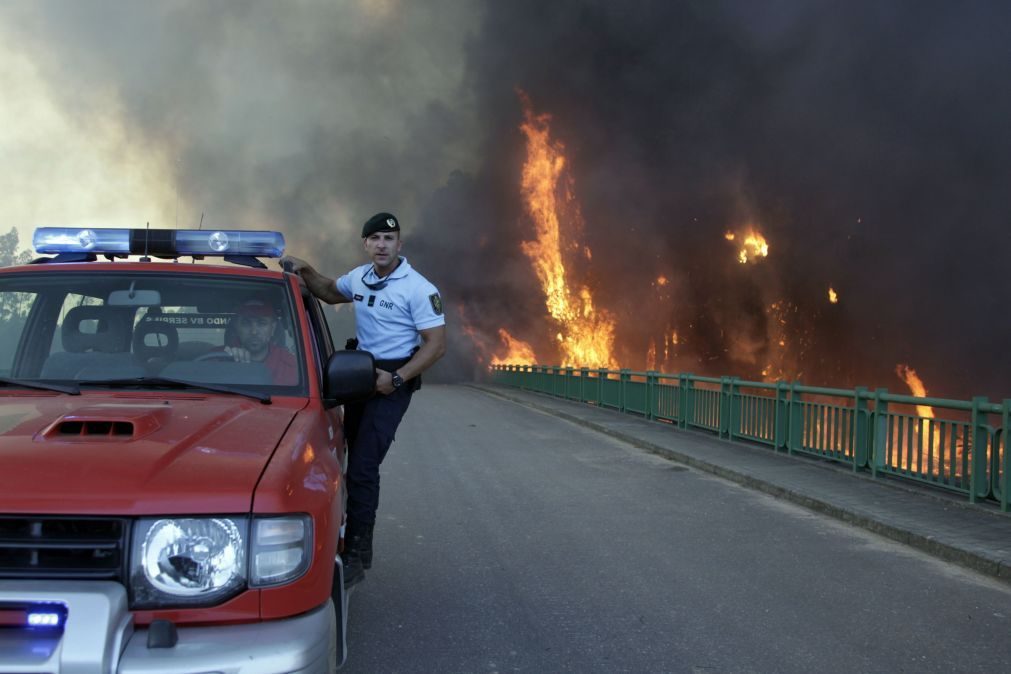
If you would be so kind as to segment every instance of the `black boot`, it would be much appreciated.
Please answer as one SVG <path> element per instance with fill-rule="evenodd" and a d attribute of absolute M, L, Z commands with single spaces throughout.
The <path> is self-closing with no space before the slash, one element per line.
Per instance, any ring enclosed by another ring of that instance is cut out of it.
<path fill-rule="evenodd" d="M 346 589 L 365 579 L 365 575 L 362 558 L 359 551 L 361 544 L 361 534 L 349 524 L 346 528 L 344 542 L 344 550 L 341 554 L 344 578 L 344 585 Z"/>
<path fill-rule="evenodd" d="M 370 569 L 372 564 L 373 551 L 372 547 L 374 522 L 362 526 L 358 538 L 359 543 L 357 550 L 364 569 Z"/>

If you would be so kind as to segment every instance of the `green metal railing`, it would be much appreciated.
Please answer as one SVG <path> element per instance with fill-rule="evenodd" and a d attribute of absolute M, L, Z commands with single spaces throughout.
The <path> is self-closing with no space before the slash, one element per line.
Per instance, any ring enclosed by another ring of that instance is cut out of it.
<path fill-rule="evenodd" d="M 816 456 L 849 465 L 853 470 L 917 481 L 965 495 L 970 501 L 995 500 L 1006 513 L 1009 509 L 1008 475 L 1011 458 L 1006 450 L 1011 420 L 1011 398 L 997 404 L 982 397 L 961 401 L 890 394 L 884 389 L 841 389 L 803 386 L 796 382 L 763 383 L 743 381 L 735 377 L 710 377 L 625 370 L 503 365 L 491 367 L 493 382 L 608 408 L 671 424 L 679 428 L 709 431 L 726 440 L 742 440 L 771 446 L 775 451 Z"/>

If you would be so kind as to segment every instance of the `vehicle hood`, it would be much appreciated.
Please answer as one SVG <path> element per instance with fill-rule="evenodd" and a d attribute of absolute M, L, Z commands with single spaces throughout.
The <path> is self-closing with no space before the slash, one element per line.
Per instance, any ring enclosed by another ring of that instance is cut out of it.
<path fill-rule="evenodd" d="M 91 393 L 79 396 L 28 395 L 0 398 L 0 512 L 37 514 L 58 513 L 139 515 L 143 514 L 248 513 L 258 479 L 300 406 L 291 404 L 265 404 L 239 396 L 195 395 L 132 396 L 128 394 L 98 395 Z"/>

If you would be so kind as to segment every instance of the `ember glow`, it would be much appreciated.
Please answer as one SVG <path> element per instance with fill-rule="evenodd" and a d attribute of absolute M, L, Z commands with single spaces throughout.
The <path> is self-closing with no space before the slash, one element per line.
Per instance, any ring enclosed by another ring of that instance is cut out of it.
<path fill-rule="evenodd" d="M 526 138 L 527 157 L 522 170 L 521 191 L 525 208 L 534 226 L 535 239 L 521 243 L 522 251 L 530 260 L 542 288 L 548 313 L 557 330 L 558 345 L 562 366 L 618 367 L 613 355 L 615 322 L 610 314 L 595 307 L 591 290 L 585 286 L 575 290 L 571 287 L 563 257 L 563 224 L 566 239 L 583 230 L 581 216 L 573 195 L 571 176 L 567 173 L 564 146 L 550 136 L 550 115 L 533 113 L 531 102 L 521 94 L 524 111 L 524 121 L 520 128 Z M 588 248 L 583 246 L 584 254 L 588 260 L 593 258 Z"/>
<path fill-rule="evenodd" d="M 763 235 L 752 230 L 745 238 L 738 253 L 738 259 L 740 263 L 745 264 L 750 261 L 754 261 L 761 257 L 768 257 L 769 251 L 769 245 Z"/>

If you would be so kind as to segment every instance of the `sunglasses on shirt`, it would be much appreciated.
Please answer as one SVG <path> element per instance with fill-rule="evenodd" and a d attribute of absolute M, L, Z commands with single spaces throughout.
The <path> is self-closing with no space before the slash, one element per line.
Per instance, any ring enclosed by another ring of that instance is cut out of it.
<path fill-rule="evenodd" d="M 383 279 L 379 281 L 374 283 L 370 283 L 365 280 L 367 275 L 375 270 L 372 267 L 363 274 L 361 281 L 368 289 L 375 291 L 383 290 L 388 284 L 388 279 Z"/>

